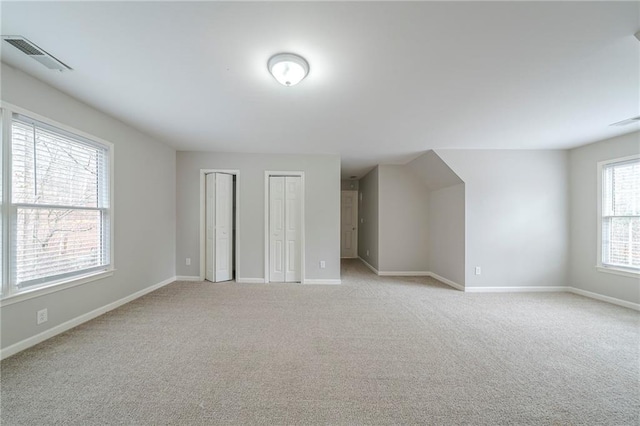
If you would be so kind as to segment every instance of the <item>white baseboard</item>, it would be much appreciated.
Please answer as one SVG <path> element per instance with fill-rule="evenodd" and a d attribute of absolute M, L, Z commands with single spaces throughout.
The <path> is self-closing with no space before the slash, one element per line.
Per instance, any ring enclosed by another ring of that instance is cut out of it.
<path fill-rule="evenodd" d="M 465 291 L 465 287 L 464 286 L 457 283 L 432 272 L 429 272 L 429 276 L 453 288 L 461 291 Z"/>
<path fill-rule="evenodd" d="M 175 279 L 177 281 L 202 281 L 202 279 L 198 276 L 176 276 Z"/>
<path fill-rule="evenodd" d="M 379 275 L 379 273 L 377 269 L 371 265 L 366 261 L 363 258 L 359 257 L 360 261 L 362 261 L 365 265 L 366 266 L 371 270 L 377 275 Z"/>
<path fill-rule="evenodd" d="M 631 302 L 568 286 L 534 286 L 512 287 L 466 287 L 438 275 L 432 272 L 422 271 L 379 271 L 361 257 L 357 257 L 361 262 L 377 275 L 382 276 L 429 276 L 456 289 L 469 293 L 508 293 L 531 292 L 567 292 L 610 303 L 635 310 L 640 312 L 640 304 Z"/>
<path fill-rule="evenodd" d="M 597 300 L 606 302 L 610 303 L 635 310 L 640 312 L 640 304 L 627 301 L 615 298 L 584 290 L 573 287 L 568 287 L 568 292 Z"/>
<path fill-rule="evenodd" d="M 640 311 L 640 304 L 623 300 L 568 286 L 528 286 L 526 287 L 466 287 L 464 291 L 468 293 L 504 293 L 508 292 L 512 293 L 517 292 L 565 292 L 579 295 L 593 299 Z"/>
<path fill-rule="evenodd" d="M 458 290 L 464 291 L 465 287 L 448 279 L 447 279 L 429 271 L 379 271 L 362 258 L 359 257 L 363 264 L 373 271 L 376 275 L 381 276 L 427 276 L 432 277 L 437 280 L 442 282 Z"/>
<path fill-rule="evenodd" d="M 305 279 L 303 283 L 303 284 L 308 285 L 338 285 L 342 284 L 341 280 L 339 279 Z"/>
<path fill-rule="evenodd" d="M 509 293 L 532 292 L 568 292 L 571 287 L 561 286 L 532 286 L 510 287 L 470 287 L 468 286 L 463 290 L 468 293 Z"/>
<path fill-rule="evenodd" d="M 428 271 L 378 271 L 378 275 L 381 276 L 430 276 L 430 272 Z"/>
<path fill-rule="evenodd" d="M 361 261 L 371 270 L 377 275 L 382 276 L 429 276 L 430 273 L 427 271 L 380 271 L 378 270 L 361 257 L 357 257 Z"/>
<path fill-rule="evenodd" d="M 264 278 L 236 278 L 236 282 L 238 283 L 255 284 L 261 283 L 265 283 L 265 282 Z"/>
<path fill-rule="evenodd" d="M 28 348 L 64 332 L 81 324 L 119 307 L 140 297 L 171 283 L 176 282 L 176 277 L 172 277 L 161 282 L 148 287 L 116 301 L 67 321 L 42 332 L 38 334 L 23 340 L 0 350 L 0 360 L 8 357 Z"/>

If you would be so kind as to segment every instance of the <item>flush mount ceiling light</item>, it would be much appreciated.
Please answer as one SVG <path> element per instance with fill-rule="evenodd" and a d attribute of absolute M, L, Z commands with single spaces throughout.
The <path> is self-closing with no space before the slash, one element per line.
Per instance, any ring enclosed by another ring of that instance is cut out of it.
<path fill-rule="evenodd" d="M 298 55 L 290 53 L 280 53 L 271 57 L 268 62 L 268 67 L 269 71 L 277 81 L 286 86 L 292 86 L 297 84 L 306 77 L 309 71 L 309 65 L 305 59 Z"/>

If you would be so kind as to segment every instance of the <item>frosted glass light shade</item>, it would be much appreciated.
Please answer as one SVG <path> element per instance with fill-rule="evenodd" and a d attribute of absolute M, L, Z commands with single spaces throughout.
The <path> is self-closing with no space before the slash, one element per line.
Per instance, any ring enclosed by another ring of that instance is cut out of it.
<path fill-rule="evenodd" d="M 306 60 L 298 55 L 288 53 L 276 54 L 268 60 L 268 69 L 277 81 L 286 86 L 292 86 L 297 84 L 306 77 L 309 71 L 309 66 Z"/>

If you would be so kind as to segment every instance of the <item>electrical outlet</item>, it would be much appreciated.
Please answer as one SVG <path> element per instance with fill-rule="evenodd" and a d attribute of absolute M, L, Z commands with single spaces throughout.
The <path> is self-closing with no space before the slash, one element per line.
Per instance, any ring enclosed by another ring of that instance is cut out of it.
<path fill-rule="evenodd" d="M 186 265 L 189 266 L 191 265 L 191 258 L 186 258 Z"/>
<path fill-rule="evenodd" d="M 320 264 L 320 268 L 323 269 L 327 266 L 326 265 L 325 261 L 321 261 L 319 262 Z"/>
<path fill-rule="evenodd" d="M 48 311 L 46 308 L 38 311 L 37 312 L 37 325 L 39 325 L 43 323 L 48 321 Z"/>
<path fill-rule="evenodd" d="M 362 223 L 364 223 L 364 218 L 361 218 L 360 221 Z"/>
<path fill-rule="evenodd" d="M 369 250 L 366 250 L 366 256 L 369 256 Z"/>
<path fill-rule="evenodd" d="M 481 268 L 480 266 L 476 266 L 475 269 L 475 275 L 481 275 Z"/>

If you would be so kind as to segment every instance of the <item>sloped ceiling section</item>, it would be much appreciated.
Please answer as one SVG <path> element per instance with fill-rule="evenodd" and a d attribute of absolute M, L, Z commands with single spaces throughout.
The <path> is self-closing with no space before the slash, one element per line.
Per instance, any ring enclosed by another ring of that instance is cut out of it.
<path fill-rule="evenodd" d="M 457 184 L 464 183 L 462 179 L 431 149 L 405 165 L 406 169 L 415 176 L 422 181 L 429 191 L 433 191 L 452 186 Z"/>

